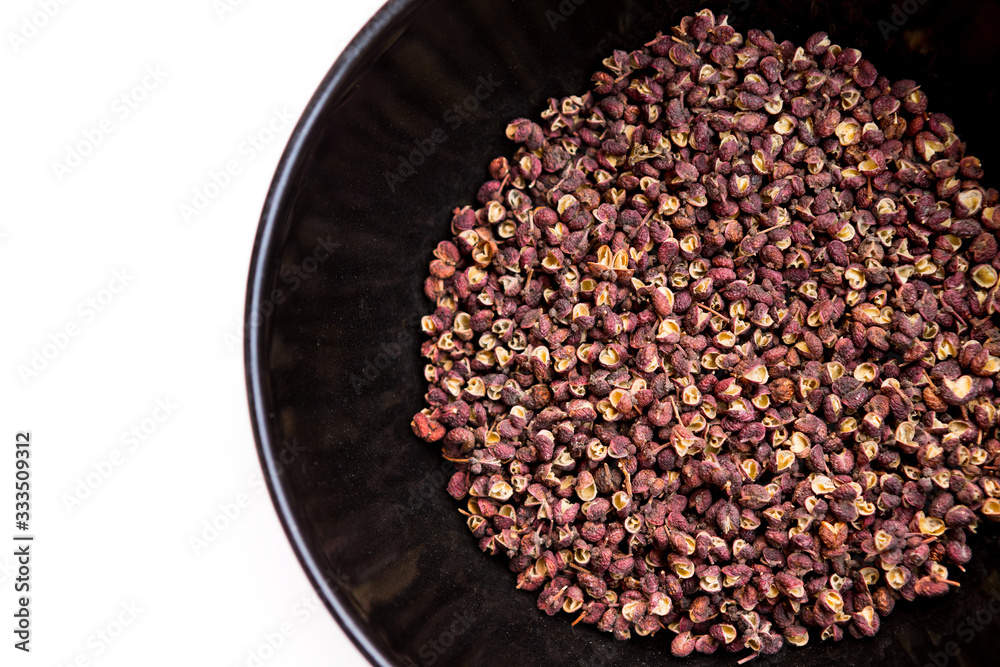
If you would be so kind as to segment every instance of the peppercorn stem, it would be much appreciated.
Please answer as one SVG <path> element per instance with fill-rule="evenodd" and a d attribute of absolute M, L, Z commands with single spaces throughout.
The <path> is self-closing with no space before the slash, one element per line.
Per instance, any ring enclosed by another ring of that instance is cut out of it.
<path fill-rule="evenodd" d="M 759 234 L 765 234 L 777 229 L 786 227 L 790 225 L 790 222 L 784 222 L 765 229 L 756 233 Z"/>
<path fill-rule="evenodd" d="M 622 472 L 624 476 L 624 481 L 627 493 L 630 499 L 632 498 L 633 494 L 630 475 L 625 466 L 625 462 L 621 459 L 618 464 L 619 468 Z"/>
<path fill-rule="evenodd" d="M 715 310 L 703 304 L 699 303 L 697 305 L 701 308 L 705 310 L 726 320 L 727 322 L 732 319 Z"/>
<path fill-rule="evenodd" d="M 759 655 L 758 653 L 754 653 L 750 655 L 743 658 L 736 663 L 741 665 L 754 659 L 758 657 Z"/>
<path fill-rule="evenodd" d="M 957 319 L 965 326 L 967 327 L 968 323 L 950 306 L 946 304 L 942 305 L 942 309 L 951 314 Z"/>
<path fill-rule="evenodd" d="M 928 372 L 924 371 L 924 376 L 928 383 L 931 387 L 933 389 L 938 392 L 938 388 L 927 373 Z"/>
<path fill-rule="evenodd" d="M 669 443 L 664 443 L 654 448 L 647 453 L 651 456 L 655 456 L 661 451 L 665 449 L 670 446 Z"/>

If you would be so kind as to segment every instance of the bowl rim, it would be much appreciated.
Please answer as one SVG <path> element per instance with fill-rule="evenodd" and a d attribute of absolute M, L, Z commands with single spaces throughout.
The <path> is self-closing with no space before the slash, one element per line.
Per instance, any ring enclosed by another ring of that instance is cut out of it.
<path fill-rule="evenodd" d="M 304 534 L 297 524 L 289 498 L 288 478 L 279 474 L 282 465 L 277 457 L 280 446 L 269 417 L 272 413 L 265 343 L 269 329 L 268 319 L 256 324 L 251 318 L 265 300 L 271 288 L 266 279 L 281 259 L 275 255 L 283 240 L 281 227 L 293 202 L 294 182 L 303 170 L 303 158 L 310 144 L 322 130 L 319 121 L 329 106 L 348 92 L 356 74 L 369 62 L 384 50 L 386 40 L 429 0 L 388 0 L 349 43 L 331 67 L 304 110 L 280 159 L 264 203 L 254 244 L 249 268 L 244 317 L 244 361 L 250 417 L 257 451 L 271 499 L 285 533 L 312 586 L 334 618 L 359 651 L 376 667 L 396 667 L 399 663 L 386 652 L 384 645 L 339 586 L 330 584 L 312 554 Z"/>

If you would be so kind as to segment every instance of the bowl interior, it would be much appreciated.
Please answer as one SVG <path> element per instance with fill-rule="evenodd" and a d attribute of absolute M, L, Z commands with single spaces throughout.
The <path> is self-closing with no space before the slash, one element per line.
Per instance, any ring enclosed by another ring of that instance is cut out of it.
<path fill-rule="evenodd" d="M 473 203 L 490 158 L 513 151 L 503 132 L 509 118 L 538 116 L 548 98 L 583 92 L 602 58 L 615 48 L 633 49 L 706 3 L 575 0 L 500 2 L 493 0 L 391 1 L 346 52 L 321 87 L 281 164 L 262 220 L 248 298 L 247 372 L 258 443 L 279 512 L 304 565 L 324 599 L 373 662 L 388 665 L 440 664 L 655 665 L 669 658 L 670 632 L 626 643 L 537 611 L 535 594 L 518 591 L 504 559 L 483 556 L 443 487 L 451 471 L 437 450 L 414 437 L 409 425 L 426 389 L 421 371 L 419 318 L 431 309 L 421 290 L 433 246 L 447 236 L 452 208 Z M 773 1 L 735 0 L 731 4 L 707 3 L 742 31 L 758 27 L 800 43 L 815 30 L 827 30 L 838 44 L 858 47 L 890 78 L 914 78 L 930 96 L 931 108 L 951 114 L 970 154 L 982 157 L 989 185 L 997 185 L 998 111 L 998 5 L 994 2 L 891 2 Z M 921 665 L 952 661 L 977 665 L 1000 653 L 1000 584 L 997 532 L 986 528 L 975 541 L 975 559 L 959 577 L 963 586 L 945 598 L 898 605 L 873 641 L 850 640 L 787 651 L 757 663 Z M 686 664 L 706 665 L 727 657 L 694 656 Z"/>

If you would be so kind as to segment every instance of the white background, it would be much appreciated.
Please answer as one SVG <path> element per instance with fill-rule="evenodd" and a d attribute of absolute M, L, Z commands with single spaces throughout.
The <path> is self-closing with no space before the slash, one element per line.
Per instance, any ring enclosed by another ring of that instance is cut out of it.
<path fill-rule="evenodd" d="M 0 17 L 0 288 L 3 307 L 0 379 L 0 665 L 289 665 L 363 665 L 367 663 L 317 601 L 285 538 L 261 481 L 248 415 L 240 331 L 250 253 L 265 193 L 294 124 L 334 59 L 382 3 L 378 0 L 160 0 L 3 0 Z M 32 652 L 14 650 L 14 438 L 19 429 L 32 432 Z M 229 163 L 239 171 L 233 176 L 219 176 Z"/>

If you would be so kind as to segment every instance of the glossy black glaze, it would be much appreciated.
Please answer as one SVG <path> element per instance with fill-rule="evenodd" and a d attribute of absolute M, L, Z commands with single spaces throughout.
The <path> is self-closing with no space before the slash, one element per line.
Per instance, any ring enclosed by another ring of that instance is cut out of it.
<path fill-rule="evenodd" d="M 322 598 L 365 654 L 377 665 L 657 665 L 669 660 L 670 632 L 620 645 L 609 636 L 538 612 L 533 594 L 518 591 L 503 559 L 482 556 L 443 486 L 449 472 L 435 450 L 413 437 L 409 424 L 424 395 L 418 316 L 429 310 L 421 289 L 432 247 L 446 236 L 452 208 L 472 202 L 490 158 L 512 151 L 502 132 L 513 116 L 537 117 L 547 98 L 584 91 L 601 58 L 614 48 L 634 48 L 705 3 L 574 0 L 528 2 L 503 0 L 399 0 L 383 8 L 335 64 L 300 123 L 281 162 L 263 214 L 251 269 L 246 345 L 248 386 L 258 446 L 276 506 L 292 543 Z M 893 13 L 892 2 L 735 1 L 730 6 L 731 23 L 741 31 L 758 26 L 800 43 L 815 30 L 826 29 L 838 44 L 858 47 L 890 78 L 914 77 L 930 95 L 932 109 L 952 114 L 959 132 L 997 185 L 998 43 L 995 32 L 1000 16 L 997 2 L 911 1 L 920 10 L 886 40 L 881 31 L 907 15 Z M 963 586 L 944 599 L 899 604 L 876 639 L 790 649 L 754 664 L 853 665 L 996 664 L 1000 644 L 1000 604 L 997 531 L 990 525 L 974 543 L 976 556 L 967 573 L 953 573 Z M 435 151 L 391 190 L 386 178 L 415 147 L 415 141 Z M 733 661 L 731 654 L 688 658 L 691 667 Z M 979 610 L 986 629 L 958 624 Z M 476 109 L 463 118 L 447 111 L 463 101 Z M 957 658 L 944 653 L 956 641 Z"/>

